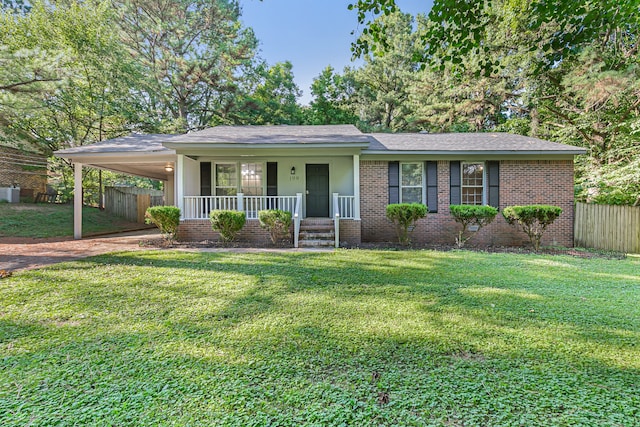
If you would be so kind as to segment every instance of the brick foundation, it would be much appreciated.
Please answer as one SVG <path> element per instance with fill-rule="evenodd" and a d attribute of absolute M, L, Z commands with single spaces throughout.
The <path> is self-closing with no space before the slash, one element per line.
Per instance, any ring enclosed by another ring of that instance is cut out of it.
<path fill-rule="evenodd" d="M 177 239 L 183 241 L 196 241 L 211 240 L 215 241 L 219 240 L 219 233 L 213 231 L 209 220 L 186 220 L 180 222 Z M 241 242 L 251 242 L 261 246 L 267 246 L 271 244 L 269 233 L 260 227 L 258 220 L 250 220 L 246 221 L 245 225 L 236 239 Z M 340 222 L 340 241 L 347 245 L 356 245 L 361 243 L 361 222 L 356 220 L 342 219 Z"/>
<path fill-rule="evenodd" d="M 563 209 L 563 214 L 546 231 L 542 241 L 542 245 L 552 245 L 573 246 L 574 195 L 573 190 L 573 162 L 569 160 L 554 161 L 538 160 L 502 160 L 500 164 L 500 208 L 513 205 L 544 204 L 559 206 Z M 395 228 L 385 217 L 386 206 L 388 202 L 388 161 L 361 161 L 361 194 L 362 242 L 396 242 Z M 448 208 L 450 199 L 449 178 L 449 161 L 438 161 L 438 212 L 429 214 L 417 223 L 411 237 L 414 242 L 422 244 L 453 244 L 459 227 L 451 217 Z M 528 244 L 528 237 L 520 230 L 508 225 L 499 213 L 493 223 L 483 229 L 468 242 L 468 246 L 520 246 Z"/>
<path fill-rule="evenodd" d="M 341 245 L 349 246 L 350 245 L 358 245 L 362 242 L 361 235 L 361 221 L 358 220 L 342 219 L 340 221 L 340 238 L 339 238 Z"/>
<path fill-rule="evenodd" d="M 180 222 L 177 239 L 183 241 L 196 241 L 211 240 L 216 241 L 220 239 L 219 233 L 213 231 L 210 220 L 186 220 Z M 271 243 L 270 237 L 268 232 L 260 227 L 258 220 L 252 219 L 248 219 L 236 240 L 243 242 L 254 242 L 261 245 L 267 245 Z"/>

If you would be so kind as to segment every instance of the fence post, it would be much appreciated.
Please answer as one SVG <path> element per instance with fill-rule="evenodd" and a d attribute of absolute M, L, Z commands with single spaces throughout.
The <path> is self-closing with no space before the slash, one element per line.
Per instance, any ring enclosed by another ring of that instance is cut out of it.
<path fill-rule="evenodd" d="M 151 194 L 137 194 L 137 223 L 145 223 L 145 216 L 146 210 L 150 207 L 151 203 Z"/>

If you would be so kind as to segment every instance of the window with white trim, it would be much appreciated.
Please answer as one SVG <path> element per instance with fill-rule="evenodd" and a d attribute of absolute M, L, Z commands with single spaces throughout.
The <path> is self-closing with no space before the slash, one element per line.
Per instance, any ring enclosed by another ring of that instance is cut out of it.
<path fill-rule="evenodd" d="M 238 190 L 237 179 L 237 163 L 217 163 L 215 166 L 215 196 L 231 196 L 236 195 Z"/>
<path fill-rule="evenodd" d="M 424 197 L 424 162 L 413 162 L 411 163 L 400 163 L 400 203 L 423 203 Z"/>
<path fill-rule="evenodd" d="M 263 163 L 241 163 L 241 192 L 247 196 L 259 196 L 263 195 Z"/>
<path fill-rule="evenodd" d="M 467 163 L 465 162 L 461 164 L 461 203 L 465 205 L 484 205 L 484 163 Z"/>

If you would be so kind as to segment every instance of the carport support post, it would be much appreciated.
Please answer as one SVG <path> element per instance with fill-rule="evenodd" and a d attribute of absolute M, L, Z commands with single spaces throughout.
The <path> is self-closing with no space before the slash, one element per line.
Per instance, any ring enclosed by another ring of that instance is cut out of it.
<path fill-rule="evenodd" d="M 82 239 L 82 208 L 83 202 L 82 173 L 82 163 L 74 163 L 74 239 Z"/>

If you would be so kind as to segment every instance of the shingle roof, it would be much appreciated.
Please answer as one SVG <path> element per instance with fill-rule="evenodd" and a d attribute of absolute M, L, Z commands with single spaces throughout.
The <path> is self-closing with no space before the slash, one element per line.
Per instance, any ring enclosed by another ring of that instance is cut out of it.
<path fill-rule="evenodd" d="M 89 145 L 70 148 L 56 151 L 55 154 L 60 155 L 99 153 L 134 152 L 138 153 L 159 152 L 172 152 L 172 150 L 161 144 L 171 139 L 174 135 L 158 134 L 132 134 L 129 135 L 99 142 Z"/>
<path fill-rule="evenodd" d="M 355 146 L 362 149 L 363 154 L 379 155 L 390 154 L 431 154 L 436 155 L 457 154 L 559 154 L 563 155 L 584 154 L 585 150 L 581 148 L 529 137 L 504 133 L 466 133 L 432 134 L 413 133 L 391 134 L 381 133 L 363 134 L 353 125 L 293 126 L 220 126 L 182 135 L 144 134 L 133 134 L 89 145 L 60 150 L 54 154 L 63 156 L 76 154 L 141 153 L 173 153 L 172 148 L 184 147 L 227 146 L 266 145 L 270 147 L 283 146 L 317 145 L 336 146 Z"/>
<path fill-rule="evenodd" d="M 306 126 L 278 125 L 276 126 L 217 126 L 199 131 L 185 134 L 173 138 L 168 142 L 172 145 L 193 144 L 203 143 L 212 144 L 329 144 L 352 143 L 369 143 L 369 138 L 352 125 L 322 125 Z"/>
<path fill-rule="evenodd" d="M 417 133 L 389 134 L 377 133 L 370 134 L 372 141 L 369 147 L 365 152 L 379 154 L 391 152 L 423 152 L 437 154 L 451 153 L 492 152 L 516 153 L 531 152 L 551 152 L 571 154 L 581 154 L 586 151 L 580 148 L 530 137 L 505 133 L 464 133 L 430 134 Z"/>

